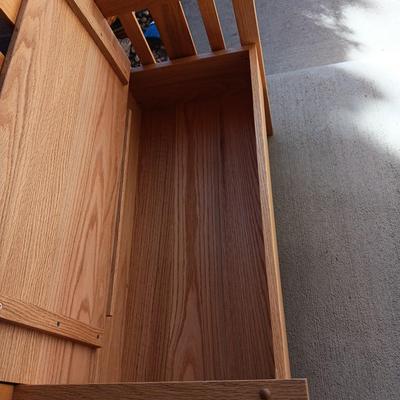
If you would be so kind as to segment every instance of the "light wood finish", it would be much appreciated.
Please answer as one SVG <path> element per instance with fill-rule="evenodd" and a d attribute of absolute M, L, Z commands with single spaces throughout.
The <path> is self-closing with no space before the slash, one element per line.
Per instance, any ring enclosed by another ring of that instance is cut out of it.
<path fill-rule="evenodd" d="M 161 39 L 167 51 L 169 58 L 172 59 L 191 56 L 196 54 L 196 50 L 191 33 L 189 29 L 183 9 L 180 1 L 178 0 L 173 1 L 169 0 L 159 0 L 158 2 L 154 2 L 148 6 L 148 8 L 156 24 L 161 36 Z"/>
<path fill-rule="evenodd" d="M 243 46 L 250 45 L 256 45 L 259 60 L 261 81 L 264 91 L 264 97 L 267 132 L 270 137 L 273 134 L 272 121 L 270 110 L 268 94 L 267 82 L 265 74 L 265 70 L 263 54 L 260 38 L 258 22 L 256 11 L 255 2 L 254 0 L 232 0 L 234 10 L 241 43 Z"/>
<path fill-rule="evenodd" d="M 108 23 L 99 10 L 93 0 L 66 0 L 79 19 L 112 67 L 122 83 L 126 84 L 129 82 L 130 68 L 130 62 L 111 29 Z"/>
<path fill-rule="evenodd" d="M 3 53 L 0 52 L 0 71 L 4 62 L 5 56 L 4 57 Z"/>
<path fill-rule="evenodd" d="M 124 355 L 125 370 L 122 381 L 146 381 L 273 378 L 275 374 L 267 290 L 256 157 L 256 151 L 251 92 L 250 87 L 247 91 L 156 108 L 143 111 L 140 144 L 138 182 L 131 260 Z"/>
<path fill-rule="evenodd" d="M 225 43 L 216 7 L 214 0 L 198 0 L 199 7 L 207 34 L 211 49 L 214 51 L 216 51 L 225 49 Z"/>
<path fill-rule="evenodd" d="M 156 62 L 152 52 L 145 37 L 134 13 L 130 12 L 130 13 L 120 15 L 119 18 L 127 35 L 131 42 L 136 52 L 140 58 L 142 65 L 155 64 Z"/>
<path fill-rule="evenodd" d="M 4 384 L 0 383 L 0 400 L 13 400 L 13 398 L 14 386 L 9 384 Z"/>
<path fill-rule="evenodd" d="M 250 62 L 253 93 L 253 107 L 256 139 L 257 141 L 257 153 L 258 169 L 262 215 L 266 261 L 267 280 L 271 312 L 271 320 L 276 374 L 276 378 L 281 379 L 287 379 L 291 377 L 285 322 L 284 309 L 282 295 L 279 265 L 274 214 L 271 178 L 270 173 L 268 144 L 266 128 L 264 99 L 262 87 L 257 48 L 254 46 L 250 51 Z"/>
<path fill-rule="evenodd" d="M 11 22 L 15 24 L 21 4 L 22 0 L 0 0 L 0 11 L 4 13 Z"/>
<path fill-rule="evenodd" d="M 107 385 L 41 386 L 16 386 L 14 400 L 67 400 L 71 399 L 92 400 L 107 400 L 111 399 L 140 400 L 148 399 L 157 400 L 249 400 L 260 399 L 259 391 L 266 388 L 270 391 L 272 400 L 308 400 L 307 382 L 303 380 L 289 380 L 285 381 L 275 380 L 265 380 L 261 381 L 239 381 L 168 383 L 150 383 Z"/>
<path fill-rule="evenodd" d="M 11 53 L 5 78 L 0 95 L 0 238 L 0 294 L 18 300 L 99 328 L 104 326 L 118 194 L 128 87 L 123 85 L 85 28 L 65 0 L 29 0 L 24 3 L 21 16 L 17 22 L 18 34 Z M 0 381 L 31 383 L 89 383 L 91 365 L 94 351 L 88 347 L 27 329 L 0 322 Z"/>
<path fill-rule="evenodd" d="M 95 328 L 76 320 L 54 313 L 48 311 L 42 308 L 13 299 L 0 294 L 0 320 L 12 323 L 40 331 L 46 333 L 62 337 L 94 347 L 101 347 L 101 343 L 103 330 Z"/>
<path fill-rule="evenodd" d="M 103 348 L 96 353 L 96 371 L 95 382 L 121 382 L 124 369 L 130 368 L 130 365 L 123 365 L 124 344 L 126 315 L 126 305 L 128 293 L 129 271 L 131 260 L 131 253 L 135 203 L 136 195 L 138 158 L 141 112 L 134 99 L 130 97 L 128 105 L 126 152 L 124 163 L 124 169 L 119 220 L 119 230 L 114 273 L 113 286 L 109 315 L 113 316 L 107 318 L 104 342 Z"/>
<path fill-rule="evenodd" d="M 175 102 L 192 100 L 197 98 L 214 97 L 228 93 L 234 93 L 251 87 L 248 48 L 234 51 L 222 51 L 190 57 L 167 63 L 163 63 L 133 70 L 131 80 L 131 89 L 138 102 L 144 107 L 161 107 Z"/>

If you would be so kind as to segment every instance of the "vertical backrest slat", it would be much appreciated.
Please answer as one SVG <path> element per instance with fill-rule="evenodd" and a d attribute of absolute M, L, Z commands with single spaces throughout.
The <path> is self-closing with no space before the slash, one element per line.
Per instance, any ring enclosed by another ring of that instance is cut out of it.
<path fill-rule="evenodd" d="M 135 50 L 139 57 L 142 65 L 156 64 L 156 61 L 140 26 L 134 13 L 130 12 L 119 16 L 119 18 L 127 36 L 130 40 Z"/>
<path fill-rule="evenodd" d="M 20 9 L 21 3 L 22 0 L 0 0 L 0 11 L 7 16 L 8 19 L 14 24 L 15 24 L 19 9 Z"/>
<path fill-rule="evenodd" d="M 216 7 L 214 0 L 198 0 L 199 7 L 207 34 L 211 49 L 214 51 L 222 50 L 226 47 Z"/>
<path fill-rule="evenodd" d="M 181 4 L 179 0 L 172 1 L 170 0 L 160 0 L 157 2 L 153 2 L 149 4 L 149 10 L 156 24 L 170 59 L 174 59 L 184 57 L 191 56 L 196 54 L 196 48 Z"/>
<path fill-rule="evenodd" d="M 272 121 L 269 104 L 267 85 L 262 47 L 261 46 L 257 14 L 254 0 L 232 0 L 235 15 L 241 44 L 244 46 L 253 44 L 256 45 L 258 58 L 260 66 L 261 76 L 264 91 L 267 131 L 269 136 L 273 134 Z"/>

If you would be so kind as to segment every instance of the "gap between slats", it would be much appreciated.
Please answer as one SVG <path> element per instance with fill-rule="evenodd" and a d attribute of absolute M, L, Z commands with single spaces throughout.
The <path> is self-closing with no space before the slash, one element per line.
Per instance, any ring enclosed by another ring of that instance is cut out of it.
<path fill-rule="evenodd" d="M 127 36 L 130 40 L 134 48 L 140 59 L 142 65 L 156 64 L 156 62 L 148 43 L 146 39 L 138 22 L 134 12 L 130 12 L 119 16 L 120 21 L 124 29 Z"/>

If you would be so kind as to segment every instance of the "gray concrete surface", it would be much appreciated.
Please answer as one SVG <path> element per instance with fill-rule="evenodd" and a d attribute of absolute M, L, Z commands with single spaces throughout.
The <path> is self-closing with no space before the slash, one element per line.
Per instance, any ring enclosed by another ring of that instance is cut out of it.
<path fill-rule="evenodd" d="M 400 71 L 400 0 L 256 0 L 267 67 L 275 135 L 270 141 L 271 161 L 282 275 L 293 376 L 309 378 L 312 400 L 398 400 L 400 396 Z M 216 0 L 229 46 L 237 45 L 238 37 L 229 0 Z M 194 0 L 183 0 L 200 50 L 207 50 L 204 29 Z"/>

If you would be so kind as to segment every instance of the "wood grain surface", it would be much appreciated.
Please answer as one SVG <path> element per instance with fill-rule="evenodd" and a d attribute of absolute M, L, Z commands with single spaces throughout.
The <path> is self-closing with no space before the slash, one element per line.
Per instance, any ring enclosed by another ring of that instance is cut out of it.
<path fill-rule="evenodd" d="M 255 138 L 251 91 L 185 103 L 143 112 L 139 160 L 138 182 L 130 272 L 124 355 L 123 381 L 146 381 L 273 378 L 275 374 L 266 277 Z"/>
<path fill-rule="evenodd" d="M 18 32 L 0 95 L 0 238 L 0 294 L 103 329 L 113 243 L 123 141 L 128 86 L 124 86 L 87 31 L 65 0 L 29 0 L 24 3 L 22 17 L 18 19 Z M 0 326 L 0 380 L 13 382 L 44 383 L 88 382 L 93 350 L 77 344 L 2 322 Z"/>
<path fill-rule="evenodd" d="M 132 72 L 130 88 L 139 104 L 144 107 L 162 107 L 166 104 L 192 100 L 207 97 L 216 97 L 229 93 L 236 93 L 243 90 L 251 90 L 249 58 L 248 48 L 237 50 L 223 50 L 218 52 L 199 55 L 176 60 L 168 63 L 162 63 L 145 67 L 140 69 L 136 69 Z"/>
<path fill-rule="evenodd" d="M 137 181 L 137 177 L 139 142 L 141 118 L 141 112 L 134 99 L 130 97 L 128 104 L 127 127 L 127 134 L 123 181 L 119 217 L 118 242 L 116 250 L 115 265 L 109 310 L 106 324 L 103 348 L 97 352 L 96 357 L 95 373 L 94 382 L 118 382 L 122 380 L 123 371 L 130 368 L 130 364 L 125 366 L 122 362 L 125 350 L 124 345 L 126 318 L 126 306 L 128 293 L 129 271 L 131 263 L 131 254 Z"/>
<path fill-rule="evenodd" d="M 255 132 L 257 147 L 257 154 L 261 204 L 266 262 L 267 282 L 268 286 L 271 311 L 271 317 L 272 333 L 276 374 L 276 378 L 281 379 L 289 379 L 291 375 L 290 368 L 284 310 L 280 274 L 277 244 L 272 191 L 267 134 L 266 127 L 266 120 L 261 73 L 259 65 L 257 47 L 253 46 L 250 50 L 250 59 L 252 86 Z"/>
<path fill-rule="evenodd" d="M 239 381 L 168 383 L 155 383 L 104 385 L 36 386 L 16 386 L 14 400 L 70 400 L 74 399 L 91 400 L 106 400 L 113 399 L 136 400 L 150 399 L 155 400 L 211 400 L 255 400 L 260 398 L 259 394 L 261 390 L 268 389 L 272 400 L 308 400 L 308 389 L 306 380 L 262 380 L 258 381 Z"/>
<path fill-rule="evenodd" d="M 131 65 L 129 60 L 111 29 L 108 23 L 99 10 L 93 0 L 66 0 L 96 44 L 110 64 L 123 84 L 127 84 L 129 80 Z"/>
<path fill-rule="evenodd" d="M 210 44 L 210 48 L 214 51 L 222 50 L 225 49 L 225 43 L 217 10 L 214 0 L 198 0 L 199 8 L 202 16 L 208 39 Z"/>
<path fill-rule="evenodd" d="M 161 39 L 167 51 L 169 58 L 173 59 L 191 56 L 196 54 L 196 48 L 180 1 L 178 0 L 173 1 L 169 0 L 159 0 L 148 5 L 148 8 L 153 18 L 160 33 Z"/>
<path fill-rule="evenodd" d="M 0 383 L 0 400 L 12 400 L 13 398 L 14 386 L 9 384 L 4 384 Z"/>
<path fill-rule="evenodd" d="M 17 19 L 18 14 L 21 4 L 22 0 L 0 0 L 0 12 L 4 13 L 11 22 L 15 24 Z"/>
<path fill-rule="evenodd" d="M 258 20 L 256 11 L 255 0 L 232 0 L 238 30 L 241 44 L 244 46 L 249 45 L 255 45 L 257 49 L 261 79 L 261 83 L 263 87 L 265 112 L 266 116 L 266 121 L 267 133 L 270 137 L 273 133 L 272 120 L 269 103 L 266 74 L 259 30 Z"/>
<path fill-rule="evenodd" d="M 65 316 L 50 312 L 34 305 L 0 295 L 0 320 L 19 325 L 31 329 L 37 330 L 41 332 L 58 336 L 96 348 L 101 347 L 102 336 L 104 330 L 93 327 L 89 325 Z"/>

